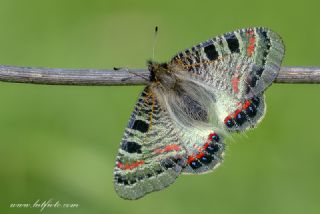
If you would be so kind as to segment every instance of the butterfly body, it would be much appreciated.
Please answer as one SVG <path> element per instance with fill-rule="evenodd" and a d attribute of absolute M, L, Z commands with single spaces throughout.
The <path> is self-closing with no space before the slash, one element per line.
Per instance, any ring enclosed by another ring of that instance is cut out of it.
<path fill-rule="evenodd" d="M 225 147 L 223 141 L 229 132 L 240 132 L 256 126 L 262 119 L 265 113 L 264 91 L 272 82 L 278 73 L 284 52 L 284 48 L 280 37 L 270 30 L 263 28 L 247 28 L 228 33 L 202 43 L 176 55 L 169 63 L 147 62 L 150 73 L 150 82 L 143 91 L 133 112 L 121 143 L 115 166 L 115 189 L 120 196 L 126 199 L 137 199 L 150 192 L 162 189 L 174 182 L 181 173 L 196 174 L 208 172 L 217 167 L 222 161 Z"/>

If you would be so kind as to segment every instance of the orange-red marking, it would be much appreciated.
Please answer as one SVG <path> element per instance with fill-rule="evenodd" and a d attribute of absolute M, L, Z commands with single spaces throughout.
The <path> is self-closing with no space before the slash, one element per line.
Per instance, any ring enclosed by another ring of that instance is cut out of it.
<path fill-rule="evenodd" d="M 232 119 L 230 115 L 228 115 L 224 120 L 225 125 L 230 119 Z"/>
<path fill-rule="evenodd" d="M 224 123 L 226 124 L 227 123 L 229 119 L 233 119 L 234 118 L 243 110 L 245 110 L 250 106 L 251 102 L 250 100 L 246 100 L 244 104 L 238 109 L 229 115 L 224 119 Z"/>
<path fill-rule="evenodd" d="M 120 162 L 117 163 L 117 167 L 124 170 L 130 170 L 135 168 L 139 166 L 144 164 L 145 162 L 142 160 L 129 164 L 128 163 L 124 164 Z"/>
<path fill-rule="evenodd" d="M 199 159 L 203 157 L 204 155 L 204 153 L 202 151 L 200 154 L 199 152 L 196 156 L 197 159 Z"/>
<path fill-rule="evenodd" d="M 247 48 L 247 54 L 249 57 L 252 56 L 252 55 L 254 51 L 255 45 L 254 47 L 255 41 L 255 37 L 254 37 L 252 33 L 252 35 L 250 34 L 249 40 L 249 44 Z"/>
<path fill-rule="evenodd" d="M 250 105 L 252 103 L 248 100 L 243 104 L 242 109 L 245 109 L 243 110 L 247 109 Z"/>
<path fill-rule="evenodd" d="M 206 142 L 199 150 L 199 153 L 190 155 L 188 158 L 187 163 L 189 164 L 193 161 L 201 158 L 205 155 L 203 151 L 207 148 L 212 140 L 211 141 L 212 136 L 217 135 L 217 134 L 213 132 L 214 133 L 210 133 Z"/>
<path fill-rule="evenodd" d="M 232 116 L 235 117 L 240 113 L 241 113 L 242 109 L 237 109 Z"/>
<path fill-rule="evenodd" d="M 158 153 L 162 153 L 172 151 L 179 151 L 181 149 L 180 146 L 179 146 L 175 144 L 170 144 L 172 145 L 168 145 L 162 149 L 155 149 L 154 152 L 160 154 Z"/>
<path fill-rule="evenodd" d="M 195 156 L 189 156 L 188 159 L 187 163 L 189 164 L 193 161 L 196 160 Z"/>
<path fill-rule="evenodd" d="M 232 77 L 231 81 L 233 89 L 234 92 L 237 93 L 239 92 L 239 87 L 238 87 L 240 79 L 239 78 L 237 74 L 233 77 Z"/>
<path fill-rule="evenodd" d="M 255 34 L 254 33 L 252 29 L 251 29 L 249 29 L 246 33 L 247 36 Z"/>

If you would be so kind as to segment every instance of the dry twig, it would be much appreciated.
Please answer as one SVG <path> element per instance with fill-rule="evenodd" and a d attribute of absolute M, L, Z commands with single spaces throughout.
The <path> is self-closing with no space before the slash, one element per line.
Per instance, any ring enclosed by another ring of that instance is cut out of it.
<path fill-rule="evenodd" d="M 19 67 L 15 66 L 6 66 L 2 65 L 0 68 L 0 81 L 20 83 L 28 83 L 52 85 L 89 85 L 93 86 L 122 85 L 145 85 L 148 83 L 149 73 L 147 69 L 131 69 L 109 70 L 81 69 L 70 69 L 48 68 Z M 278 83 L 320 83 L 320 67 L 282 67 L 275 82 Z"/>

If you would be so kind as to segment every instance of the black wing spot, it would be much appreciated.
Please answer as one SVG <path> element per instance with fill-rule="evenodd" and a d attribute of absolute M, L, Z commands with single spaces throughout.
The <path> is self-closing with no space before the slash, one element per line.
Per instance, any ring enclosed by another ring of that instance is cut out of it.
<path fill-rule="evenodd" d="M 257 112 L 257 111 L 256 107 L 252 104 L 250 104 L 250 105 L 246 110 L 246 114 L 251 118 L 255 117 L 255 116 Z"/>
<path fill-rule="evenodd" d="M 164 170 L 160 168 L 156 170 L 156 174 L 160 174 L 164 172 Z"/>
<path fill-rule="evenodd" d="M 255 76 L 254 75 L 249 83 L 250 87 L 255 87 L 256 85 L 257 80 L 258 82 L 258 78 Z"/>
<path fill-rule="evenodd" d="M 134 179 L 130 179 L 132 180 L 129 180 L 130 185 L 132 185 L 136 183 L 138 181 Z"/>
<path fill-rule="evenodd" d="M 150 172 L 146 174 L 146 177 L 149 178 L 153 177 L 153 174 Z"/>
<path fill-rule="evenodd" d="M 194 169 L 200 168 L 202 165 L 198 160 L 193 160 L 195 161 L 192 161 L 189 165 Z"/>
<path fill-rule="evenodd" d="M 130 153 L 137 153 L 141 154 L 142 153 L 141 149 L 141 145 L 137 144 L 136 142 L 126 141 L 122 143 L 121 148 L 122 149 L 127 152 Z"/>
<path fill-rule="evenodd" d="M 205 155 L 201 157 L 200 160 L 202 163 L 207 164 L 211 163 L 214 158 L 214 157 L 209 155 Z"/>
<path fill-rule="evenodd" d="M 271 46 L 270 38 L 268 37 L 267 32 L 268 31 L 263 31 L 261 32 L 263 36 L 266 40 L 266 48 L 269 52 L 269 50 Z"/>
<path fill-rule="evenodd" d="M 253 69 L 252 75 L 255 75 L 260 77 L 264 71 L 264 67 L 258 66 L 253 66 L 252 70 Z"/>
<path fill-rule="evenodd" d="M 209 144 L 209 145 L 206 149 L 207 152 L 212 155 L 220 150 L 220 147 L 216 144 L 211 144 L 213 143 Z"/>
<path fill-rule="evenodd" d="M 161 162 L 161 166 L 165 168 L 165 169 L 169 169 L 174 167 L 174 165 L 173 161 L 169 159 L 165 159 L 165 160 Z"/>
<path fill-rule="evenodd" d="M 227 120 L 226 123 L 225 123 L 228 128 L 232 128 L 235 124 L 234 120 L 230 118 L 230 119 Z"/>
<path fill-rule="evenodd" d="M 214 44 L 211 44 L 211 45 L 204 47 L 204 52 L 205 52 L 208 59 L 211 60 L 215 60 L 217 59 L 219 55 L 215 48 Z"/>
<path fill-rule="evenodd" d="M 244 112 L 239 112 L 236 116 L 235 120 L 238 125 L 242 125 L 246 120 L 246 114 L 245 116 Z"/>
<path fill-rule="evenodd" d="M 259 97 L 255 97 L 252 99 L 252 103 L 257 107 L 260 105 L 260 101 Z"/>
<path fill-rule="evenodd" d="M 263 53 L 262 66 L 265 66 L 267 57 L 269 53 L 269 51 L 271 47 L 271 42 L 269 36 L 267 35 L 267 31 L 263 30 L 259 32 L 261 33 L 263 38 L 265 41 L 265 49 Z"/>
<path fill-rule="evenodd" d="M 131 128 L 135 130 L 137 130 L 143 133 L 147 132 L 149 128 L 149 123 L 148 125 L 145 121 L 139 120 L 135 120 L 133 126 Z"/>
<path fill-rule="evenodd" d="M 239 42 L 234 33 L 230 33 L 230 34 L 225 35 L 226 40 L 229 48 L 231 52 L 231 53 L 235 53 L 235 52 L 239 53 L 240 51 L 239 46 Z"/>
<path fill-rule="evenodd" d="M 192 59 L 188 57 L 187 59 L 189 63 L 189 64 L 193 64 L 193 60 Z"/>

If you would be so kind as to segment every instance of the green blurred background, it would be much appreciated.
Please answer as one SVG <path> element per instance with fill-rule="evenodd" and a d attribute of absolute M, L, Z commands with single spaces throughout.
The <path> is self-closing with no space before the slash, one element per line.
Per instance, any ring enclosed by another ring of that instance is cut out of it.
<path fill-rule="evenodd" d="M 320 85 L 295 85 L 275 84 L 266 91 L 268 110 L 266 117 L 258 128 L 243 135 L 236 135 L 227 141 L 225 162 L 213 173 L 197 176 L 181 176 L 173 186 L 136 201 L 126 201 L 119 198 L 113 188 L 113 167 L 120 140 L 135 102 L 142 87 L 96 87 L 52 86 L 0 83 L 0 213 L 40 213 L 39 209 L 8 208 L 11 203 L 31 203 L 53 199 L 62 203 L 77 203 L 81 207 L 74 209 L 45 209 L 44 213 L 128 213 L 132 214 L 157 213 L 256 213 L 320 213 L 320 146 L 319 133 Z M 251 26 L 267 26 L 282 35 L 286 47 L 286 54 L 283 65 L 288 66 L 320 65 L 319 53 L 320 47 L 319 10 L 320 4 L 317 0 L 291 1 L 270 0 L 266 1 L 249 0 L 209 1 L 176 1 L 170 0 L 154 1 L 50 0 L 0 0 L 0 63 L 5 65 L 74 68 L 108 68 L 117 67 L 144 68 L 146 59 L 151 58 L 154 25 L 158 25 L 160 30 L 155 57 L 160 61 L 169 60 L 175 53 L 214 36 L 236 29 Z"/>

